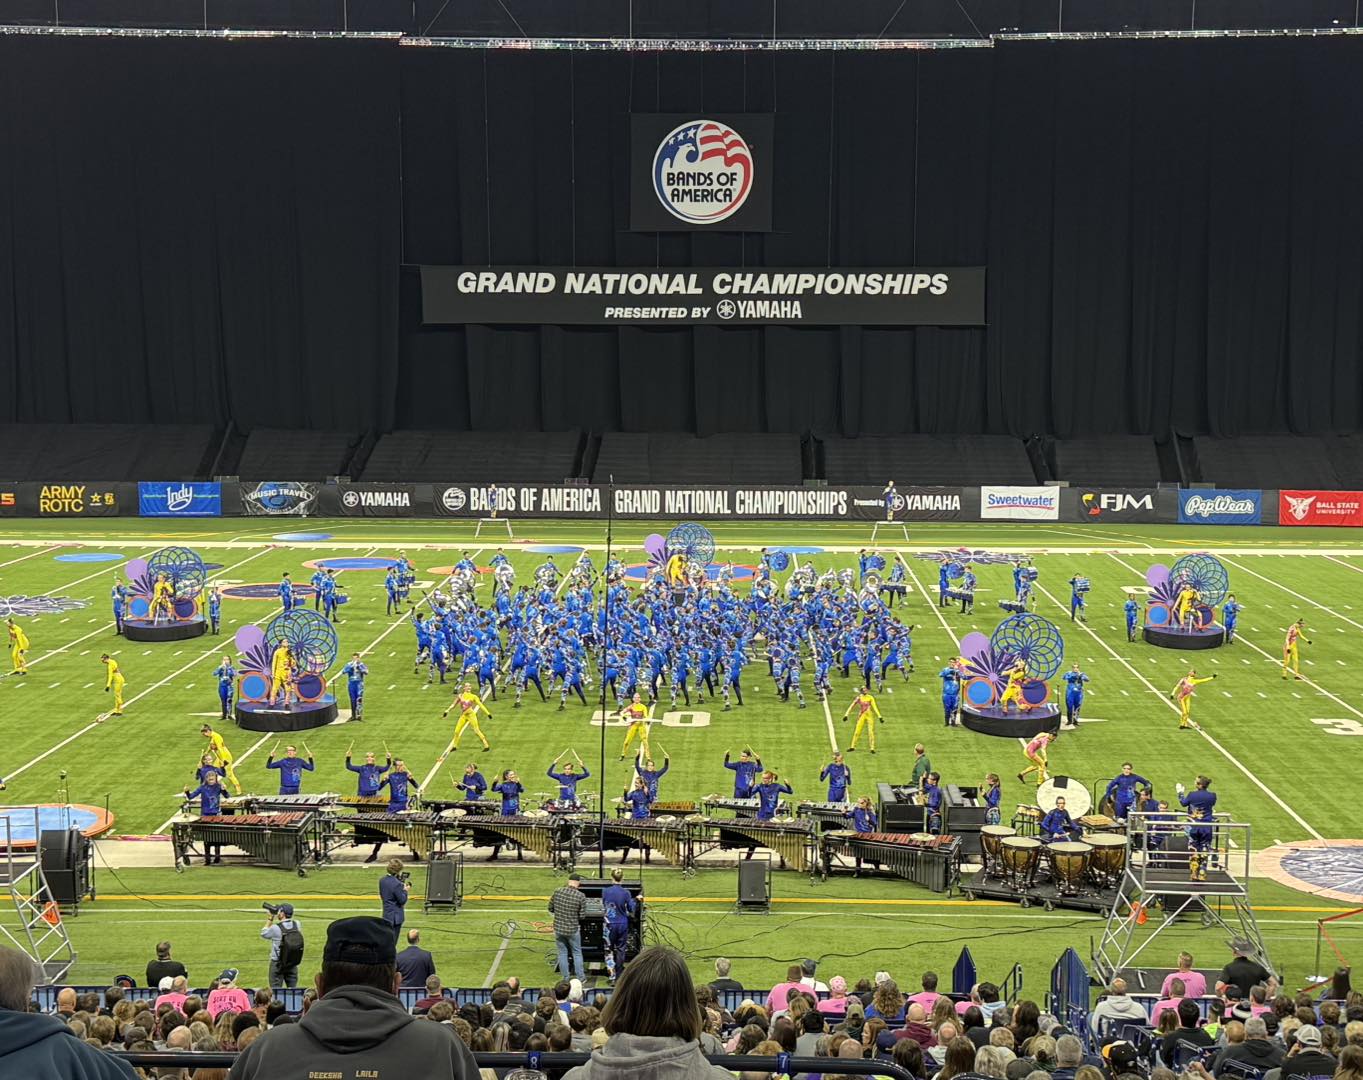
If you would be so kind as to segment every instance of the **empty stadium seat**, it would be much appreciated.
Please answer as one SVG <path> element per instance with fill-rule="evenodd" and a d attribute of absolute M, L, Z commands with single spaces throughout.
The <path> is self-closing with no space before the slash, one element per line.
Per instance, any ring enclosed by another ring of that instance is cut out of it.
<path fill-rule="evenodd" d="M 119 425 L 13 424 L 0 426 L 0 459 L 6 480 L 36 480 L 115 481 L 193 479 L 201 474 L 214 432 L 209 425 Z"/>
<path fill-rule="evenodd" d="M 1355 435 L 1325 437 L 1321 440 L 1332 463 L 1341 486 L 1346 489 L 1357 490 L 1363 489 L 1363 436 Z"/>
<path fill-rule="evenodd" d="M 237 469 L 238 475 L 250 479 L 264 479 L 288 476 L 311 480 L 320 480 L 343 473 L 360 438 L 357 434 L 294 429 L 255 429 L 248 435 Z"/>
<path fill-rule="evenodd" d="M 791 434 L 725 434 L 703 437 L 681 434 L 652 434 L 604 433 L 592 477 L 599 484 L 613 477 L 615 483 L 696 484 L 728 485 L 733 484 L 802 485 L 803 479 L 800 436 Z"/>
<path fill-rule="evenodd" d="M 1006 436 L 959 436 L 910 435 L 906 436 L 864 436 L 852 439 L 819 435 L 823 455 L 824 476 L 830 483 L 851 484 L 882 484 L 890 478 L 901 484 L 1034 484 L 1037 480 L 1022 441 Z"/>
<path fill-rule="evenodd" d="M 1226 438 L 1197 437 L 1193 440 L 1200 468 L 1201 480 L 1223 488 L 1314 488 L 1329 489 L 1343 487 L 1323 440 L 1314 437 L 1282 435 Z"/>
<path fill-rule="evenodd" d="M 581 431 L 524 433 L 403 431 L 382 435 L 364 467 L 362 479 L 369 481 L 406 482 L 495 481 L 557 482 L 577 475 L 584 441 Z"/>
<path fill-rule="evenodd" d="M 1154 441 L 1147 436 L 1096 436 L 1054 441 L 1055 477 L 1075 485 L 1096 485 L 1142 487 L 1155 486 L 1161 479 L 1158 455 Z"/>

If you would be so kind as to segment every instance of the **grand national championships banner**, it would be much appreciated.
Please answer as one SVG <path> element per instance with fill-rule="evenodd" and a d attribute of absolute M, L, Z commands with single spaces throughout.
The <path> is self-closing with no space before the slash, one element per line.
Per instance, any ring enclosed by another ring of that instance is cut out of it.
<path fill-rule="evenodd" d="M 533 517 L 603 518 L 608 511 L 619 518 L 771 518 L 805 520 L 885 520 L 885 510 L 881 487 L 831 487 L 807 488 L 737 487 L 579 486 L 438 484 L 432 489 L 436 514 L 460 517 L 492 517 L 495 506 L 497 516 L 510 518 Z M 962 520 L 976 511 L 961 487 L 900 487 L 894 521 Z"/>
<path fill-rule="evenodd" d="M 421 266 L 423 321 L 426 325 L 473 324 L 641 325 L 654 326 L 798 324 L 813 325 L 984 325 L 984 267 L 808 268 L 587 268 L 512 266 Z"/>

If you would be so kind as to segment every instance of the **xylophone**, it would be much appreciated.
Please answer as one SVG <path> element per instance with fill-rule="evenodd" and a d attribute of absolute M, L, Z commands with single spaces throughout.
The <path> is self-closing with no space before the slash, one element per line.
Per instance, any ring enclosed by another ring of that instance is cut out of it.
<path fill-rule="evenodd" d="M 732 821 L 697 823 L 692 832 L 693 851 L 696 847 L 709 848 L 717 847 L 728 850 L 761 847 L 772 851 L 785 863 L 797 870 L 813 874 L 817 868 L 817 858 L 814 823 L 807 819 L 781 819 L 761 821 L 740 818 Z"/>
<path fill-rule="evenodd" d="M 693 801 L 676 800 L 668 801 L 656 801 L 650 805 L 650 813 L 655 817 L 661 817 L 670 816 L 681 817 L 693 815 L 698 812 L 698 805 Z M 619 807 L 618 814 L 626 811 L 626 807 Z"/>
<path fill-rule="evenodd" d="M 494 847 L 510 842 L 534 852 L 546 860 L 557 862 L 557 850 L 562 823 L 546 815 L 541 818 L 522 816 L 472 817 L 445 819 L 448 826 L 460 839 L 474 847 Z"/>
<path fill-rule="evenodd" d="M 663 819 L 662 820 L 622 821 L 607 822 L 601 830 L 602 845 L 608 850 L 628 847 L 644 847 L 650 852 L 657 852 L 672 866 L 686 866 L 690 861 L 689 830 L 685 822 Z"/>
<path fill-rule="evenodd" d="M 816 822 L 821 829 L 846 829 L 848 825 L 848 815 L 851 809 L 851 804 L 820 802 L 800 802 L 795 809 L 796 816 L 800 818 L 809 818 Z"/>
<path fill-rule="evenodd" d="M 252 865 L 295 870 L 303 875 L 305 867 L 316 860 L 316 836 L 318 815 L 304 810 L 269 814 L 208 815 L 172 823 L 172 841 L 178 867 L 193 854 L 204 854 L 207 848 L 234 847 L 244 853 L 242 860 Z"/>
<path fill-rule="evenodd" d="M 333 819 L 332 825 L 344 824 L 352 827 L 353 833 L 347 834 L 332 830 L 333 839 L 362 844 L 380 843 L 389 840 L 404 844 L 411 849 L 418 860 L 429 861 L 433 854 L 445 854 L 445 836 L 450 826 L 449 820 L 431 812 L 409 812 L 394 814 L 358 812 L 343 819 Z"/>
<path fill-rule="evenodd" d="M 894 875 L 924 886 L 936 892 L 949 892 L 959 880 L 961 845 L 958 838 L 944 835 L 888 833 L 858 833 L 844 830 L 825 832 L 821 839 L 824 878 L 835 868 L 835 859 L 840 856 L 885 866 Z"/>
<path fill-rule="evenodd" d="M 755 798 L 747 799 L 742 799 L 720 796 L 709 796 L 702 803 L 705 814 L 711 815 L 717 810 L 731 811 L 737 819 L 754 818 L 760 808 L 759 800 Z M 778 804 L 778 813 L 783 813 L 786 806 L 785 800 L 781 800 Z"/>
<path fill-rule="evenodd" d="M 293 795 L 263 794 L 247 794 L 222 799 L 223 809 L 244 810 L 248 813 L 256 813 L 274 810 L 308 810 L 322 812 L 341 807 L 367 808 L 380 809 L 388 805 L 389 800 L 383 796 L 342 795 L 335 793 L 309 793 Z"/>
<path fill-rule="evenodd" d="M 488 799 L 468 800 L 460 798 L 451 798 L 447 799 L 422 797 L 422 808 L 437 813 L 442 813 L 452 810 L 459 810 L 469 816 L 482 815 L 494 815 L 500 813 L 500 802 Z"/>

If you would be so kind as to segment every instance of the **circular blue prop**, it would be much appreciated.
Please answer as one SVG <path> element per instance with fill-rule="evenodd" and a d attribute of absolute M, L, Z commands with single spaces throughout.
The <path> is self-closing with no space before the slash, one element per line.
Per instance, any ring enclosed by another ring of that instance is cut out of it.
<path fill-rule="evenodd" d="M 399 564 L 396 559 L 373 557 L 338 557 L 314 560 L 306 564 L 318 569 L 347 570 L 386 570 Z"/>
<path fill-rule="evenodd" d="M 884 557 L 878 554 L 873 554 L 867 558 L 867 570 L 883 571 L 886 565 L 886 561 Z"/>
<path fill-rule="evenodd" d="M 1229 576 L 1226 567 L 1215 556 L 1205 553 L 1194 553 L 1185 556 L 1176 561 L 1170 571 L 1170 581 L 1176 593 L 1185 583 L 1197 590 L 1203 603 L 1214 606 L 1220 604 L 1229 592 Z"/>
<path fill-rule="evenodd" d="M 84 831 L 94 828 L 100 821 L 95 809 L 82 806 L 44 805 L 38 808 L 37 826 L 40 831 L 78 829 Z M 0 817 L 8 817 L 10 823 L 9 834 L 12 844 L 32 844 L 38 839 L 34 834 L 34 817 L 32 808 L 8 814 L 0 814 Z M 0 832 L 4 832 L 4 826 L 0 823 Z"/>
<path fill-rule="evenodd" d="M 565 545 L 529 545 L 519 549 L 529 552 L 544 554 L 576 554 L 581 552 L 585 549 L 579 546 Z"/>
<path fill-rule="evenodd" d="M 339 646 L 336 630 L 328 620 L 317 612 L 306 609 L 293 609 L 274 618 L 265 628 L 265 641 L 271 655 L 280 642 L 287 642 L 300 670 L 320 675 L 335 661 Z"/>
<path fill-rule="evenodd" d="M 790 554 L 785 550 L 776 550 L 768 553 L 766 557 L 766 561 L 771 570 L 775 572 L 783 572 L 789 568 L 791 560 Z"/>
<path fill-rule="evenodd" d="M 291 542 L 323 541 L 331 539 L 333 534 L 314 532 L 296 532 L 276 534 L 271 539 L 282 541 Z"/>
<path fill-rule="evenodd" d="M 205 564 L 198 554 L 185 547 L 169 547 L 157 551 L 147 561 L 147 575 L 153 583 L 163 573 L 169 580 L 177 598 L 194 598 L 202 591 L 206 578 Z"/>
<path fill-rule="evenodd" d="M 666 549 L 669 555 L 682 554 L 686 559 L 706 565 L 713 561 L 716 548 L 714 537 L 705 527 L 695 523 L 685 522 L 678 525 L 667 535 Z"/>
<path fill-rule="evenodd" d="M 121 554 L 90 552 L 75 553 L 59 555 L 54 557 L 55 561 L 74 563 L 100 563 L 121 561 L 125 557 Z"/>
<path fill-rule="evenodd" d="M 999 656 L 1010 656 L 1024 662 L 1031 678 L 1044 681 L 1051 678 L 1060 670 L 1064 652 L 1063 639 L 1057 626 L 1043 617 L 1032 613 L 1013 615 L 999 624 L 990 638 L 991 649 Z"/>

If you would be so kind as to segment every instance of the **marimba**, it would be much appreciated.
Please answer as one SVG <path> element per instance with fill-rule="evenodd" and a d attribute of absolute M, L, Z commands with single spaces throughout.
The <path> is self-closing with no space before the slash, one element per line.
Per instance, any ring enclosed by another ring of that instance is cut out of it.
<path fill-rule="evenodd" d="M 817 867 L 817 856 L 814 823 L 807 819 L 777 819 L 760 821 L 740 818 L 732 821 L 717 821 L 693 823 L 693 847 L 706 846 L 729 850 L 759 847 L 770 850 L 794 869 L 813 874 Z"/>
<path fill-rule="evenodd" d="M 851 831 L 829 831 L 821 837 L 824 878 L 835 868 L 835 859 L 840 856 L 874 863 L 886 868 L 894 875 L 924 886 L 936 892 L 949 892 L 959 879 L 960 857 L 960 842 L 956 837 L 927 834 L 859 833 Z"/>
<path fill-rule="evenodd" d="M 293 870 L 303 873 L 305 867 L 316 862 L 318 816 L 312 812 L 293 811 L 267 814 L 208 815 L 172 823 L 172 841 L 177 863 L 187 862 L 191 854 L 204 854 L 207 847 L 232 847 L 244 852 L 243 856 L 225 856 L 235 861 L 239 859 L 252 865 Z"/>
<path fill-rule="evenodd" d="M 462 840 L 474 847 L 491 847 L 504 845 L 509 842 L 529 850 L 552 863 L 557 861 L 559 834 L 564 822 L 547 816 L 540 818 L 520 816 L 469 817 L 445 819 L 450 829 Z"/>
<path fill-rule="evenodd" d="M 690 861 L 689 829 L 685 822 L 672 819 L 655 819 L 635 820 L 607 821 L 601 829 L 601 843 L 606 850 L 615 850 L 631 847 L 644 847 L 650 852 L 656 852 L 672 866 L 687 866 Z M 583 833 L 587 832 L 592 826 L 584 824 Z"/>
<path fill-rule="evenodd" d="M 332 818 L 333 826 L 343 824 L 351 826 L 353 830 L 350 838 L 358 845 L 396 841 L 409 847 L 419 861 L 429 861 L 433 854 L 445 854 L 445 836 L 451 822 L 430 811 L 387 814 L 359 812 L 344 818 Z M 345 836 L 336 831 L 333 836 Z"/>

